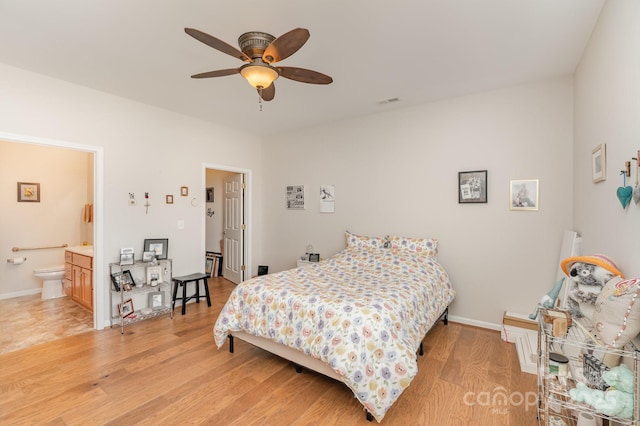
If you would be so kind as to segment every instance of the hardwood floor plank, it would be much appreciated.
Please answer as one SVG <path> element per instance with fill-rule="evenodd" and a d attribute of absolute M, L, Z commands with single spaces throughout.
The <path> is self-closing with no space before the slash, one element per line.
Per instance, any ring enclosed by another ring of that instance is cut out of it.
<path fill-rule="evenodd" d="M 289 362 L 243 342 L 236 341 L 234 354 L 229 353 L 227 344 L 221 349 L 216 348 L 212 334 L 213 325 L 223 304 L 234 285 L 221 278 L 210 280 L 212 308 L 203 303 L 188 305 L 184 317 L 177 308 L 173 320 L 167 316 L 126 326 L 124 335 L 116 328 L 81 334 L 0 355 L 0 424 L 45 424 L 78 425 L 94 424 L 163 425 L 187 424 L 218 425 L 314 425 L 325 424 L 372 425 L 366 421 L 363 407 L 344 384 L 306 370 L 298 375 Z M 502 407 L 472 403 L 480 392 L 492 393 L 500 386 L 506 392 L 536 392 L 536 377 L 520 372 L 514 345 L 502 342 L 498 332 L 450 323 L 437 325 L 424 340 L 425 355 L 418 358 L 419 373 L 385 417 L 383 425 L 434 424 L 470 424 L 521 425 L 535 424 L 535 405 L 527 410 L 526 405 Z"/>

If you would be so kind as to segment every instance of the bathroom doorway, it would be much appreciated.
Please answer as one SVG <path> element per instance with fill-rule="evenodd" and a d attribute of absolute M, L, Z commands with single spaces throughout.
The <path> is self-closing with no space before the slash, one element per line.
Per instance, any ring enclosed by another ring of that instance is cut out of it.
<path fill-rule="evenodd" d="M 0 163 L 5 163 L 0 169 L 1 180 L 16 188 L 13 197 L 4 197 L 0 203 L 5 213 L 13 215 L 8 222 L 9 228 L 2 230 L 3 240 L 0 244 L 0 251 L 20 264 L 5 262 L 5 267 L 0 269 L 0 303 L 8 309 L 16 308 L 21 315 L 4 315 L 0 322 L 0 329 L 17 328 L 29 333 L 19 333 L 25 341 L 33 345 L 85 331 L 104 328 L 104 288 L 100 250 L 94 251 L 93 284 L 93 312 L 79 311 L 71 316 L 65 314 L 76 310 L 75 303 L 68 297 L 45 300 L 40 300 L 41 282 L 33 276 L 33 269 L 64 264 L 64 245 L 75 246 L 84 244 L 98 246 L 102 235 L 101 209 L 102 189 L 102 148 L 79 145 L 66 142 L 0 132 L 0 150 L 9 155 L 0 155 Z M 20 202 L 18 190 L 20 182 L 38 183 L 39 202 Z M 88 207 L 92 206 L 93 215 L 87 216 Z M 23 344 L 19 342 L 16 347 L 22 348 Z"/>

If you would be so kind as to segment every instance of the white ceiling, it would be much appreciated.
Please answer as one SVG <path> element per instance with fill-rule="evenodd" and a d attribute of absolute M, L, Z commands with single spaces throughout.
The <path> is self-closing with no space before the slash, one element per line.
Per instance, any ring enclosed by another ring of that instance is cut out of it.
<path fill-rule="evenodd" d="M 573 73 L 593 29 L 604 0 L 324 0 L 311 1 L 277 0 L 210 1 L 195 0 L 0 0 L 0 62 L 199 118 L 266 135 L 441 99 Z M 257 92 L 239 75 L 208 79 L 190 79 L 190 75 L 211 70 L 239 67 L 244 62 L 210 48 L 185 34 L 184 27 L 200 29 L 236 47 L 239 34 L 248 31 L 263 31 L 277 36 L 297 27 L 308 28 L 312 36 L 302 49 L 278 64 L 312 69 L 332 76 L 335 82 L 328 86 L 305 84 L 281 78 L 276 81 L 276 98 L 259 109 Z M 397 97 L 401 101 L 380 105 L 378 101 Z"/>

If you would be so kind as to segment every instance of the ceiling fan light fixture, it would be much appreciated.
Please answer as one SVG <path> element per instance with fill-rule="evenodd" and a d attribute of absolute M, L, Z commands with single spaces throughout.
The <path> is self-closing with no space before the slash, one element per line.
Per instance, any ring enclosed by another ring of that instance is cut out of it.
<path fill-rule="evenodd" d="M 242 66 L 240 70 L 241 75 L 248 81 L 250 85 L 257 89 L 260 88 L 266 89 L 271 85 L 273 81 L 279 77 L 277 70 L 272 67 L 265 64 L 259 64 L 253 63 Z"/>

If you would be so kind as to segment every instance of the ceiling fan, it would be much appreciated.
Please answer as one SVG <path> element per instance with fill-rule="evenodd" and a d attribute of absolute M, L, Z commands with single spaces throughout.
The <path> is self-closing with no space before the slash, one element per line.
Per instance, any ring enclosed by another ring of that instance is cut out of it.
<path fill-rule="evenodd" d="M 258 91 L 260 98 L 266 101 L 271 101 L 275 96 L 275 88 L 273 81 L 280 76 L 299 82 L 315 84 L 329 84 L 333 82 L 331 77 L 316 71 L 295 67 L 274 66 L 271 64 L 284 60 L 300 49 L 310 37 L 308 29 L 296 28 L 276 38 L 268 33 L 254 31 L 242 34 L 238 39 L 240 50 L 204 32 L 190 28 L 185 28 L 186 33 L 201 42 L 221 52 L 237 58 L 247 63 L 237 68 L 217 70 L 192 75 L 191 78 L 205 78 L 218 77 L 236 74 L 240 74 Z"/>

